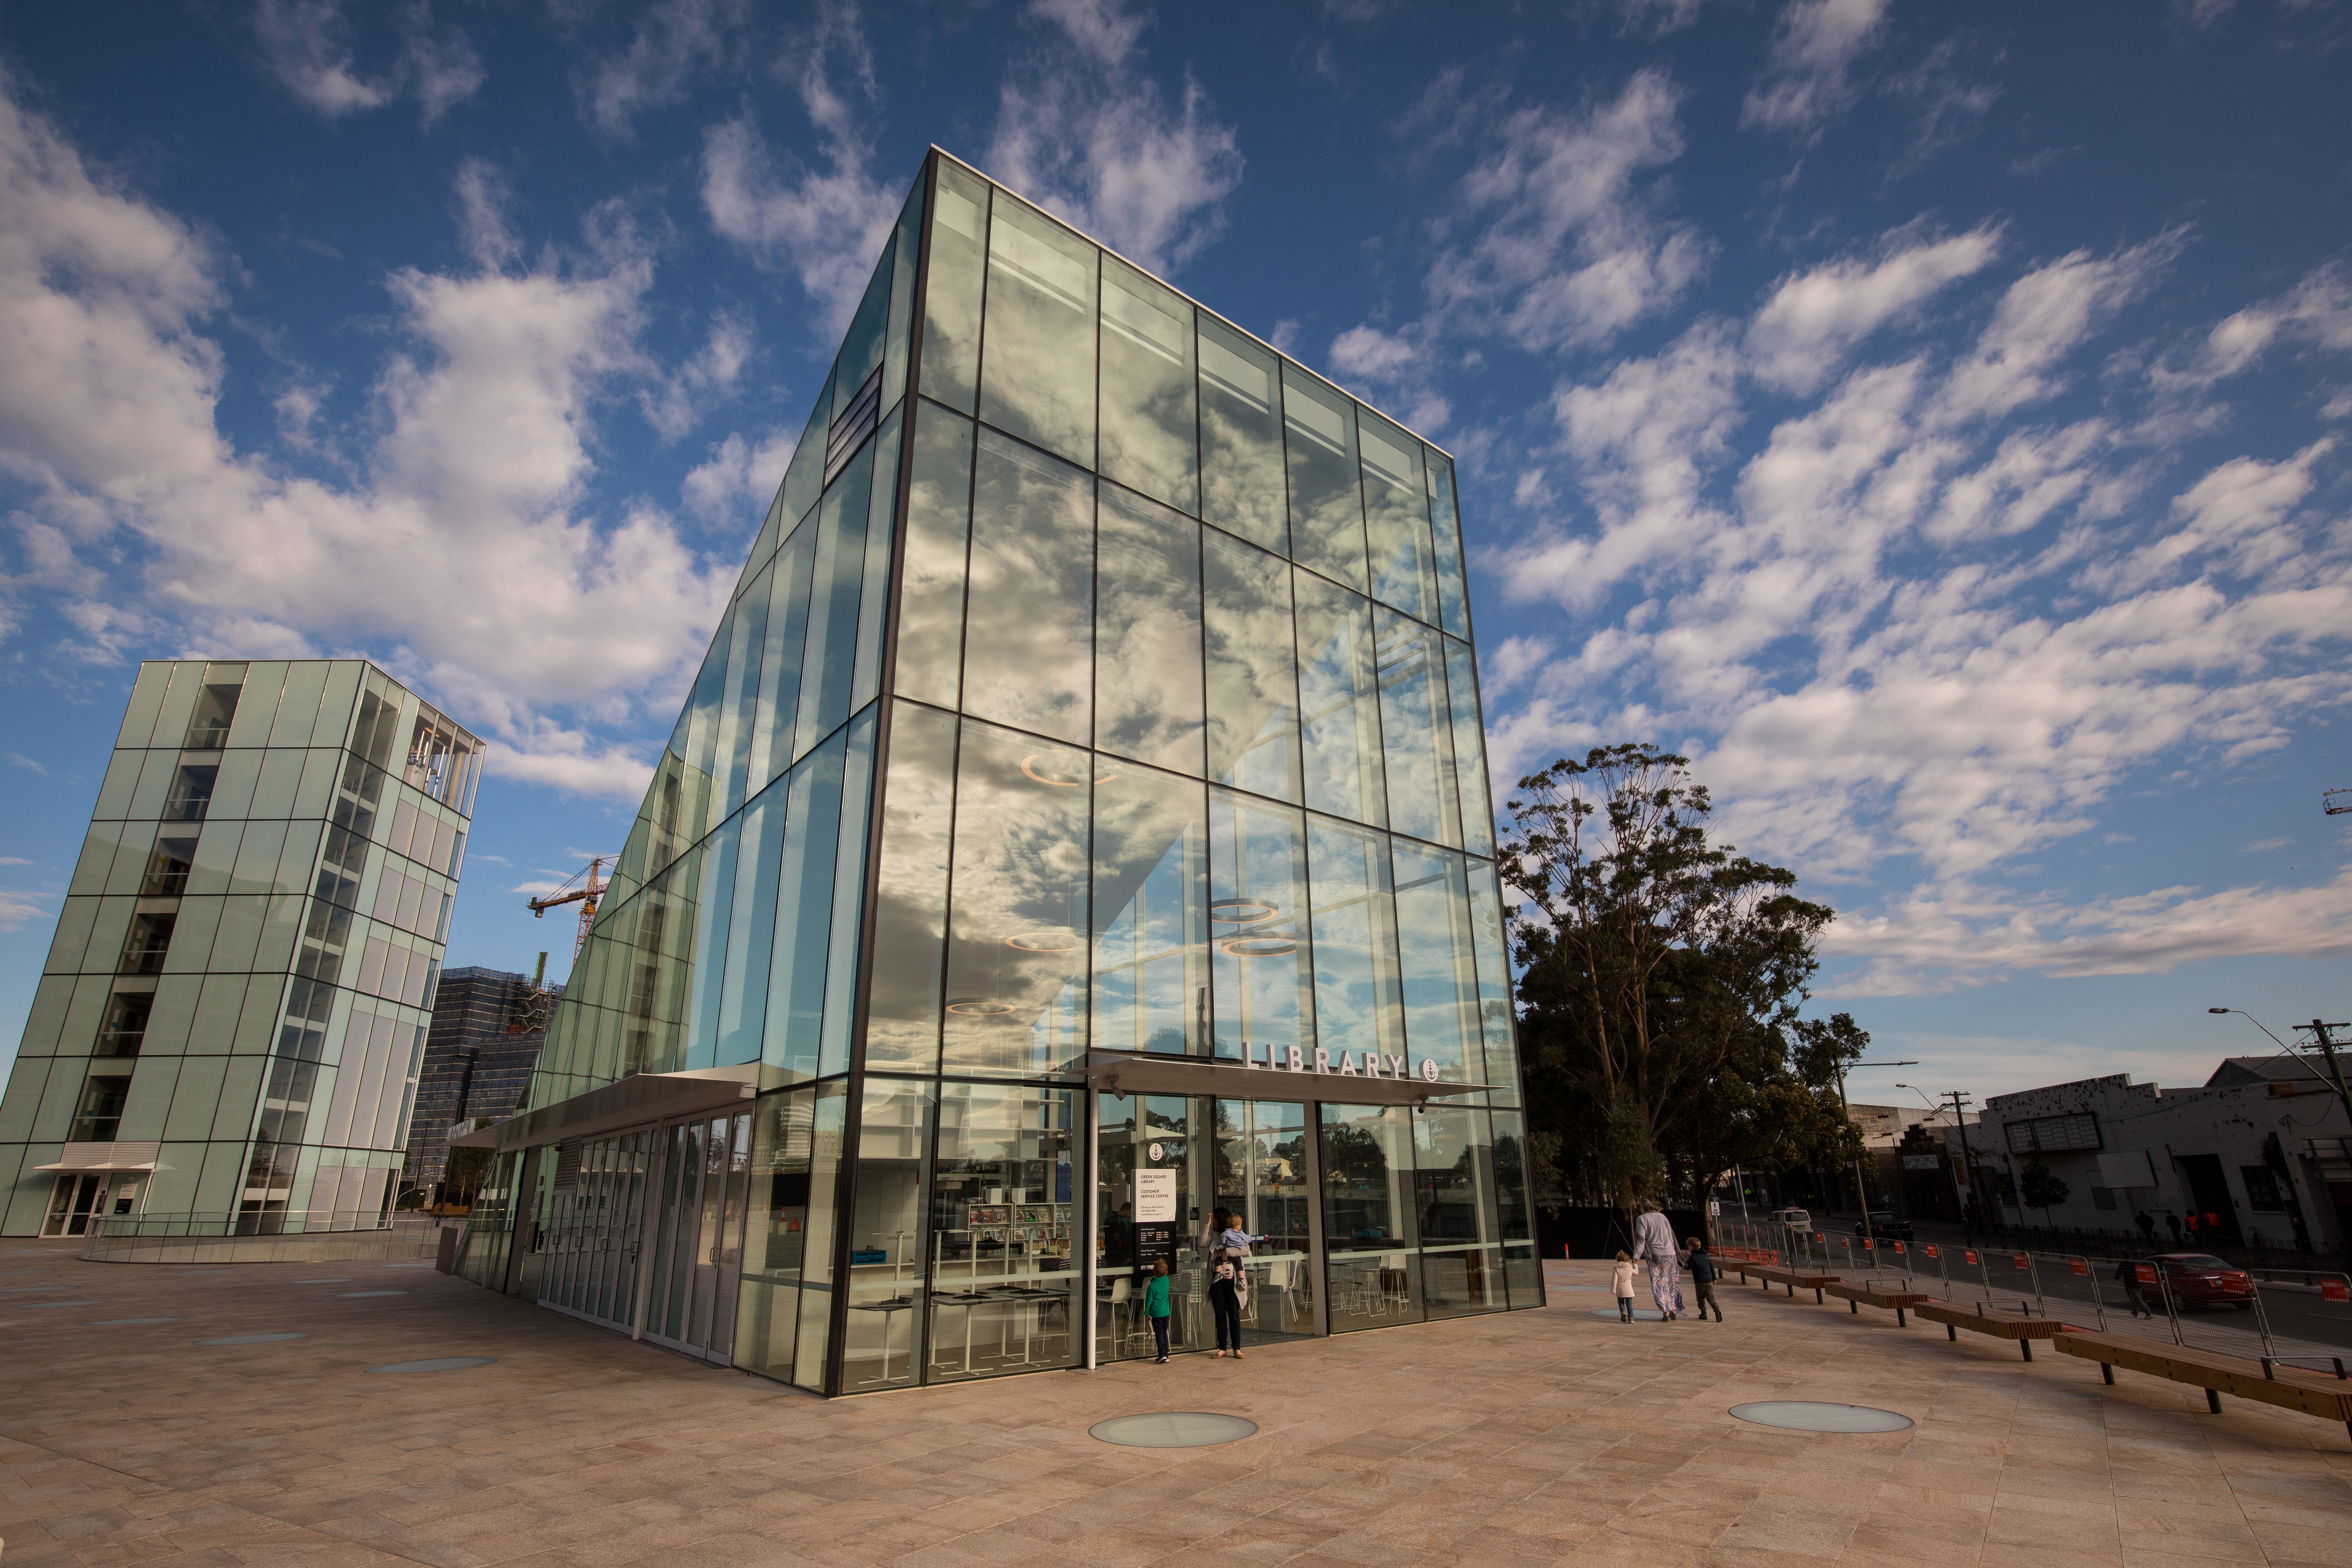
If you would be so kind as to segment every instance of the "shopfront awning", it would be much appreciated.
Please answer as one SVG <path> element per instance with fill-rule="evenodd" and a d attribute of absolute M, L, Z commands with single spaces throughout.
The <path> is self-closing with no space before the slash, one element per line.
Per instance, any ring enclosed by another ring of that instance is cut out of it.
<path fill-rule="evenodd" d="M 160 1141 L 107 1142 L 71 1142 L 65 1144 L 58 1162 L 34 1167 L 40 1171 L 65 1173 L 152 1173 L 159 1167 Z"/>
<path fill-rule="evenodd" d="M 1336 1066 L 1320 1073 L 1310 1068 L 1296 1072 L 1265 1065 L 1245 1066 L 1236 1060 L 1097 1049 L 1087 1053 L 1087 1077 L 1099 1091 L 1128 1094 L 1209 1096 L 1222 1098 L 1313 1101 L 1354 1105 L 1418 1105 L 1452 1097 L 1488 1091 L 1493 1086 L 1428 1079 L 1411 1069 L 1403 1076 L 1339 1072 Z"/>
<path fill-rule="evenodd" d="M 669 1119 L 715 1113 L 739 1108 L 757 1094 L 758 1064 L 659 1074 L 641 1074 L 492 1124 L 451 1135 L 449 1146 L 488 1148 L 504 1152 L 583 1138 Z"/>

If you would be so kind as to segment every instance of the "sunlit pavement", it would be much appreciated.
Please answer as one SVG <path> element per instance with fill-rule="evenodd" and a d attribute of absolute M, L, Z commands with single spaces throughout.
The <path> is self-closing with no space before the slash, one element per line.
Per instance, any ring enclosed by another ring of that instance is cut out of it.
<path fill-rule="evenodd" d="M 48 1563 L 2352 1563 L 2352 1447 L 2339 1426 L 2234 1402 L 2208 1416 L 2200 1392 L 2126 1373 L 2107 1390 L 2092 1364 L 2053 1354 L 2023 1365 L 2008 1345 L 1725 1285 L 1726 1322 L 1617 1323 L 1602 1263 L 1548 1264 L 1551 1307 L 1267 1348 L 1237 1363 L 1202 1357 L 826 1402 L 671 1355 L 421 1268 L 373 1264 L 247 1266 L 215 1272 L 82 1263 L 58 1246 L 0 1241 L 0 1528 L 6 1568 Z M 1167 1451 L 1111 1447 L 1087 1436 L 1096 1420 L 1154 1409 L 1232 1412 L 1259 1423 L 1257 1436 L 1223 1447 Z M 1816 1436 L 1744 1425 L 1727 1407 L 1777 1398 L 1885 1407 L 1917 1423 L 1895 1433 Z M 474 1369 L 371 1375 L 386 1363 L 494 1356 Z M 192 1342 L 268 1334 L 307 1337 L 199 1347 Z"/>

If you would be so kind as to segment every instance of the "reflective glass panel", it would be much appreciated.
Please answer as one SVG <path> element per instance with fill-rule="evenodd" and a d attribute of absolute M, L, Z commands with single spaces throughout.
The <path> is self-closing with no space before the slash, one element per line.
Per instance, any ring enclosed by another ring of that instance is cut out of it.
<path fill-rule="evenodd" d="M 1276 360 L 1272 352 L 1204 313 L 1198 316 L 1202 514 L 1208 521 L 1278 553 L 1288 553 L 1287 507 Z"/>
<path fill-rule="evenodd" d="M 1433 1319 L 1501 1310 L 1507 1304 L 1501 1234 L 1494 1184 L 1494 1152 L 1487 1111 L 1470 1108 L 1429 1106 L 1412 1119 L 1415 1142 L 1419 1229 L 1423 1250 L 1424 1291 L 1428 1315 Z"/>
<path fill-rule="evenodd" d="M 1201 1097 L 1135 1097 L 1103 1093 L 1094 1097 L 1097 1110 L 1097 1355 L 1098 1363 L 1150 1357 L 1157 1352 L 1148 1304 L 1149 1286 L 1162 1261 L 1168 1266 L 1170 1351 L 1205 1348 L 1213 1339 L 1204 1296 L 1202 1258 L 1193 1215 L 1206 1215 L 1217 1200 L 1211 1160 L 1192 1156 L 1213 1149 L 1211 1100 Z M 1139 1220 L 1137 1171 L 1172 1173 L 1176 1203 L 1173 1221 Z"/>
<path fill-rule="evenodd" d="M 1454 773 L 1442 636 L 1434 629 L 1376 607 L 1381 725 L 1390 825 L 1395 831 L 1449 845 L 1460 844 L 1460 801 Z"/>
<path fill-rule="evenodd" d="M 832 907 L 819 1068 L 822 1077 L 849 1068 L 858 953 L 863 927 L 865 872 L 866 867 L 877 709 L 870 706 L 853 718 L 847 727 L 838 815 L 839 837 L 831 890 Z"/>
<path fill-rule="evenodd" d="M 730 816 L 744 800 L 761 690 L 768 586 L 764 573 L 739 605 L 732 620 L 728 665 L 727 689 L 719 724 L 714 766 L 725 782 L 717 816 Z"/>
<path fill-rule="evenodd" d="M 1353 400 L 1285 361 L 1282 369 L 1293 554 L 1299 563 L 1362 592 L 1367 588 L 1363 510 L 1360 482 Z"/>
<path fill-rule="evenodd" d="M 1528 1183 L 1529 1169 L 1523 1118 L 1517 1111 L 1494 1111 L 1495 1159 L 1499 1219 L 1509 1304 L 1515 1310 L 1543 1304 L 1541 1264 L 1537 1251 Z"/>
<path fill-rule="evenodd" d="M 1312 816 L 1308 820 L 1313 912 L 1314 971 L 1318 1039 L 1338 1062 L 1340 1051 L 1350 1053 L 1360 1069 L 1401 1076 L 1406 1052 L 1389 841 L 1385 835 Z M 1365 1062 L 1367 1052 L 1380 1054 L 1380 1061 Z"/>
<path fill-rule="evenodd" d="M 1106 763 L 1094 791 L 1095 1047 L 1204 1055 L 1202 1039 L 1208 976 L 1208 844 L 1205 791 L 1199 782 L 1129 764 Z"/>
<path fill-rule="evenodd" d="M 1202 767 L 1203 704 L 1202 666 L 1200 528 L 1192 519 L 1114 486 L 1102 486 L 1097 540 L 1098 652 L 1096 670 L 1095 739 L 1097 749 L 1197 775 Z"/>
<path fill-rule="evenodd" d="M 1474 855 L 1489 856 L 1495 853 L 1494 806 L 1485 765 L 1484 732 L 1478 700 L 1475 658 L 1469 645 L 1449 638 L 1444 643 L 1447 663 L 1447 684 L 1454 755 L 1465 846 Z"/>
<path fill-rule="evenodd" d="M 1307 1178 L 1306 1105 L 1296 1102 L 1222 1099 L 1215 1100 L 1214 1200 L 1203 1212 L 1210 1221 L 1218 1206 L 1231 1211 L 1237 1227 L 1263 1240 L 1253 1243 L 1244 1266 L 1248 1278 L 1248 1300 L 1242 1312 L 1245 1344 L 1310 1335 L 1315 1331 L 1313 1292 L 1315 1289 L 1310 1208 L 1315 1194 Z"/>
<path fill-rule="evenodd" d="M 977 384 L 989 185 L 968 171 L 940 159 L 934 195 L 920 372 L 921 390 L 928 395 L 968 415 L 972 412 Z"/>
<path fill-rule="evenodd" d="M 1297 689 L 1288 571 L 1277 557 L 1213 531 L 1204 536 L 1204 637 L 1209 777 L 1217 782 L 1295 803 L 1300 795 L 1297 710 Z"/>
<path fill-rule="evenodd" d="M 1496 869 L 1491 861 L 1474 859 L 1468 862 L 1469 908 L 1477 973 L 1478 1007 L 1484 1047 L 1485 1081 L 1496 1087 L 1489 1104 L 1517 1105 L 1519 1078 L 1509 982 L 1507 941 Z"/>
<path fill-rule="evenodd" d="M 965 711 L 1084 746 L 1090 739 L 1093 631 L 1093 522 L 1095 481 L 1092 475 L 985 430 L 980 437 L 971 555 L 963 702 Z"/>
<path fill-rule="evenodd" d="M 988 282 L 980 412 L 982 421 L 1091 468 L 1095 460 L 1097 250 L 1094 246 L 1043 214 L 1000 191 L 995 194 L 990 231 Z"/>
<path fill-rule="evenodd" d="M 1475 963 L 1463 857 L 1450 852 L 1400 842 L 1394 842 L 1394 873 L 1407 1036 L 1416 1072 L 1423 1061 L 1434 1060 L 1447 1081 L 1482 1082 Z"/>
<path fill-rule="evenodd" d="M 1421 443 L 1384 418 L 1358 406 L 1363 496 L 1374 597 L 1423 621 L 1434 623 L 1440 618 Z"/>
<path fill-rule="evenodd" d="M 932 1250 L 926 1381 L 931 1383 L 1075 1364 L 1080 1346 L 1076 1329 L 1083 1306 L 1074 1296 L 1082 1277 L 1072 1253 L 1072 1226 L 1080 1219 L 1073 1181 L 1074 1091 L 1013 1085 L 947 1083 L 940 1086 L 930 1226 Z"/>
<path fill-rule="evenodd" d="M 740 817 L 740 850 L 734 881 L 733 910 L 729 923 L 715 1059 L 717 1066 L 737 1065 L 759 1059 L 775 917 L 776 876 L 782 856 L 787 792 L 771 792 L 753 803 Z"/>
<path fill-rule="evenodd" d="M 1310 1066 L 1316 1047 L 1305 898 L 1306 848 L 1303 814 L 1222 790 L 1211 791 L 1210 939 L 1213 945 L 1212 1000 L 1216 1056 L 1289 1062 Z"/>
<path fill-rule="evenodd" d="M 847 735 L 842 731 L 801 762 L 787 783 L 787 822 L 779 876 L 777 908 L 761 1058 L 772 1071 L 766 1078 L 791 1081 L 816 1076 L 820 1062 L 835 876 Z"/>
<path fill-rule="evenodd" d="M 1386 823 L 1377 676 L 1378 664 L 1369 601 L 1309 573 L 1294 573 L 1297 608 L 1302 744 L 1306 805 L 1376 826 Z"/>
<path fill-rule="evenodd" d="M 715 1065 L 712 1056 L 718 1032 L 718 1014 L 725 973 L 725 952 L 732 908 L 740 817 L 726 823 L 708 838 L 696 895 L 694 947 L 689 958 L 693 974 L 688 1007 L 685 1065 L 691 1069 Z"/>
<path fill-rule="evenodd" d="M 870 491 L 857 620 L 852 692 L 848 706 L 852 712 L 863 708 L 878 693 L 896 514 L 902 410 L 893 409 L 883 420 L 873 445 L 875 477 Z"/>
<path fill-rule="evenodd" d="M 1089 784 L 1106 772 L 1090 752 L 967 721 L 958 763 L 956 835 L 952 856 L 943 1057 L 948 1070 L 1053 1073 L 1082 1059 L 1085 1047 Z"/>
<path fill-rule="evenodd" d="M 1191 514 L 1198 510 L 1192 306 L 1181 296 L 1112 256 L 1103 258 L 1100 471 L 1104 476 Z"/>
<path fill-rule="evenodd" d="M 842 1393 L 848 1394 L 914 1383 L 920 1354 L 916 1341 L 925 1285 L 927 1188 L 934 1092 L 931 1084 L 903 1079 L 870 1079 L 864 1081 L 850 1247 Z"/>
<path fill-rule="evenodd" d="M 783 1382 L 792 1380 L 810 1199 L 814 1090 L 807 1089 L 761 1098 L 754 1114 L 748 1221 L 744 1244 L 733 1358 L 736 1365 Z M 668 1202 L 674 1202 L 675 1173 L 669 1173 L 663 1213 L 667 1223 Z"/>
<path fill-rule="evenodd" d="M 1464 561 L 1452 462 L 1424 445 L 1431 497 L 1434 558 L 1443 626 L 1454 636 L 1466 638 L 1470 636 Z"/>
<path fill-rule="evenodd" d="M 951 710 L 958 703 L 973 453 L 973 425 L 930 404 L 918 405 L 894 687 L 900 694 Z"/>
<path fill-rule="evenodd" d="M 950 715 L 903 702 L 896 706 L 889 746 L 866 1040 L 866 1065 L 934 1069 L 937 1062 L 945 946 L 944 934 L 952 816 L 956 721 Z"/>
<path fill-rule="evenodd" d="M 810 1139 L 812 1155 L 809 1191 L 807 1244 L 802 1258 L 803 1308 L 799 1316 L 793 1380 L 799 1387 L 823 1389 L 826 1357 L 830 1338 L 836 1231 L 847 1105 L 847 1084 L 835 1081 L 818 1085 Z"/>
<path fill-rule="evenodd" d="M 773 563 L 764 625 L 761 698 L 753 721 L 746 793 L 755 795 L 787 771 L 793 760 L 817 531 L 812 515 L 788 540 Z"/>
<path fill-rule="evenodd" d="M 1353 1107 L 1325 1103 L 1321 1108 L 1321 1156 L 1330 1329 L 1334 1333 L 1422 1320 L 1421 1262 L 1416 1226 L 1412 1115 L 1407 1107 Z"/>
<path fill-rule="evenodd" d="M 827 489 L 820 507 L 795 749 L 803 754 L 841 724 L 849 713 L 858 640 L 857 634 L 877 444 L 870 440 Z"/>

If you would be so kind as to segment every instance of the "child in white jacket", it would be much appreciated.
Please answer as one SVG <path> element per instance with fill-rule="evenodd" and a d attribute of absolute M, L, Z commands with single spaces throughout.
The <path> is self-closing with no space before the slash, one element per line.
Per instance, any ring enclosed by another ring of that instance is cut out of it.
<path fill-rule="evenodd" d="M 1617 1252 L 1612 1287 L 1622 1321 L 1631 1322 L 1634 1321 L 1633 1309 L 1635 1269 L 1633 1262 L 1625 1251 Z"/>

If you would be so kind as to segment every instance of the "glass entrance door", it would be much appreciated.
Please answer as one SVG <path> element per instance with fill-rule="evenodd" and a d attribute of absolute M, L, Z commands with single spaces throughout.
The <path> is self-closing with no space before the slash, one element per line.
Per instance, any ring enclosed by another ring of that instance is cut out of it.
<path fill-rule="evenodd" d="M 86 1234 L 106 1188 L 108 1177 L 95 1173 L 68 1173 L 57 1176 L 49 1206 L 45 1218 L 42 1232 L 44 1237 L 80 1237 Z"/>
<path fill-rule="evenodd" d="M 751 1114 L 747 1112 L 669 1124 L 660 1130 L 657 1208 L 644 1324 L 644 1336 L 668 1347 L 723 1363 L 730 1359 L 750 1162 Z"/>
<path fill-rule="evenodd" d="M 650 1162 L 656 1132 L 649 1128 L 591 1141 L 576 1151 L 576 1169 L 557 1184 L 539 1295 L 539 1302 L 625 1331 L 633 1326 Z"/>
<path fill-rule="evenodd" d="M 1218 1206 L 1231 1210 L 1239 1227 L 1255 1238 L 1246 1268 L 1251 1289 L 1242 1321 L 1250 1340 L 1302 1337 L 1314 1333 L 1314 1293 L 1320 1270 L 1313 1255 L 1305 1105 L 1297 1102 L 1221 1099 L 1215 1101 L 1214 1202 L 1202 1214 L 1203 1231 Z"/>

